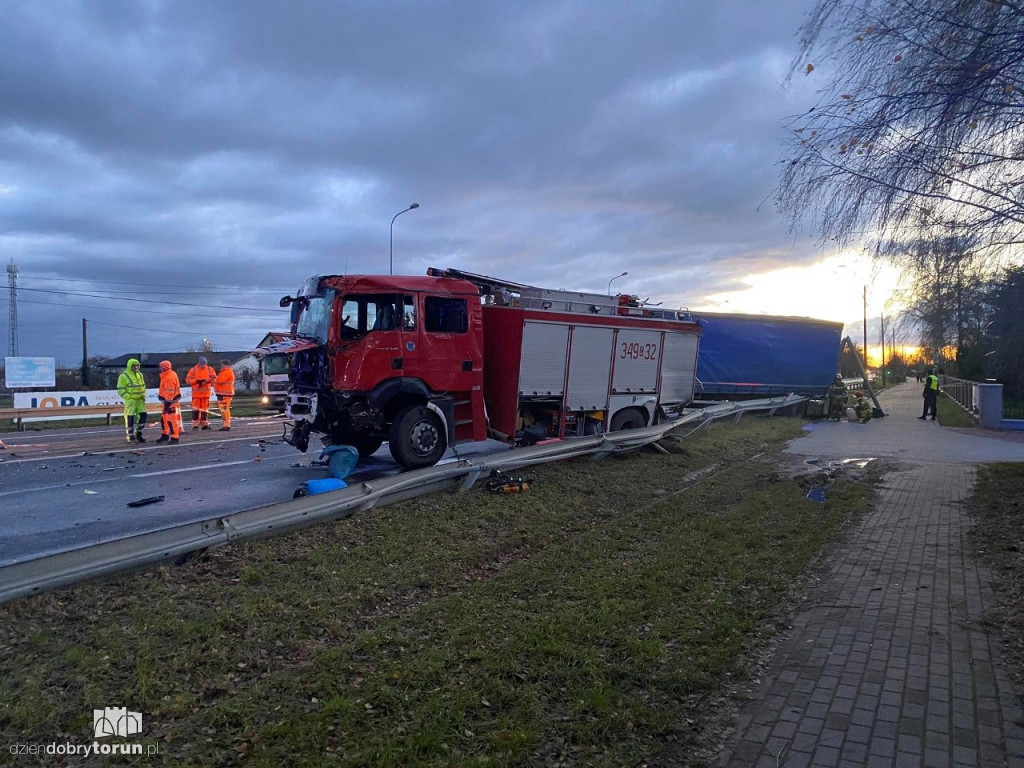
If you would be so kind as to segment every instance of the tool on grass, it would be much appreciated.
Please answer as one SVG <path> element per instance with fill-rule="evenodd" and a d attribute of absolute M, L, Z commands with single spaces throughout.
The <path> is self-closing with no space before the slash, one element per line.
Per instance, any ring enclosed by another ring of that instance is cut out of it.
<path fill-rule="evenodd" d="M 499 470 L 492 470 L 486 482 L 486 489 L 495 493 L 504 493 L 509 494 L 526 492 L 530 490 L 531 479 L 520 476 L 511 476 Z"/>

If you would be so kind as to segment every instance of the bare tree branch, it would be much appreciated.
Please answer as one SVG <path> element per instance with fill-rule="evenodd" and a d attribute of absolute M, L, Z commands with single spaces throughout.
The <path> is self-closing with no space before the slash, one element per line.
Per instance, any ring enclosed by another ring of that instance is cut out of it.
<path fill-rule="evenodd" d="M 899 254 L 903 243 L 926 235 L 921 226 L 935 226 L 934 237 L 954 230 L 976 238 L 975 252 L 982 253 L 1024 240 L 1024 57 L 1024 10 L 1018 3 L 1003 0 L 820 0 L 801 29 L 799 50 L 789 77 L 814 76 L 813 54 L 836 64 L 837 76 L 823 88 L 818 106 L 788 122 L 793 131 L 775 202 L 796 226 L 810 224 L 824 240 L 848 244 L 864 240 L 860 232 L 874 232 L 871 244 L 878 255 Z"/>

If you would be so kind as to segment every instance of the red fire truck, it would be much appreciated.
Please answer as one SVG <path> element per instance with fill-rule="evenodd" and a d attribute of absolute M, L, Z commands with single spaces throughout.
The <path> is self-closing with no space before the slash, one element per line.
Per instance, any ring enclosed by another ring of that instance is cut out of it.
<path fill-rule="evenodd" d="M 291 354 L 290 385 L 285 441 L 305 452 L 312 432 L 320 434 L 325 444 L 352 444 L 364 457 L 373 454 L 386 439 L 395 461 L 408 468 L 434 465 L 450 445 L 494 437 L 511 443 L 532 444 L 547 439 L 641 427 L 655 422 L 665 410 L 692 400 L 700 329 L 687 313 L 644 306 L 636 298 L 547 290 L 459 271 L 430 269 L 427 276 L 316 276 L 306 281 L 295 296 L 283 297 L 280 306 L 291 307 L 292 338 L 258 351 L 264 354 L 283 352 Z"/>

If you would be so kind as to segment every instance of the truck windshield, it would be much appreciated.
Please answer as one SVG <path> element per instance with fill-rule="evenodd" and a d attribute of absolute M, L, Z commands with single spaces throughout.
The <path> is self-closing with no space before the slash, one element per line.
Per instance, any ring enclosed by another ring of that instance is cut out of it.
<path fill-rule="evenodd" d="M 296 334 L 302 337 L 315 339 L 322 344 L 327 344 L 329 324 L 335 292 L 329 289 L 321 296 L 310 297 L 301 312 L 296 329 Z"/>
<path fill-rule="evenodd" d="M 263 361 L 264 371 L 265 375 L 274 375 L 287 374 L 289 371 L 289 363 L 288 356 L 284 354 L 268 355 Z"/>

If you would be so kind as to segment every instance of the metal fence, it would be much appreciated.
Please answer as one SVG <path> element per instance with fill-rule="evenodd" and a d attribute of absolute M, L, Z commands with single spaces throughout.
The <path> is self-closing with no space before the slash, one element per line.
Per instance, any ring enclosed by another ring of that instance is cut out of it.
<path fill-rule="evenodd" d="M 1024 391 L 1020 390 L 1009 390 L 1004 387 L 1002 414 L 1004 419 L 1024 419 Z"/>
<path fill-rule="evenodd" d="M 961 379 L 946 375 L 940 373 L 939 378 L 940 391 L 949 397 L 971 414 L 977 415 L 977 382 Z"/>

